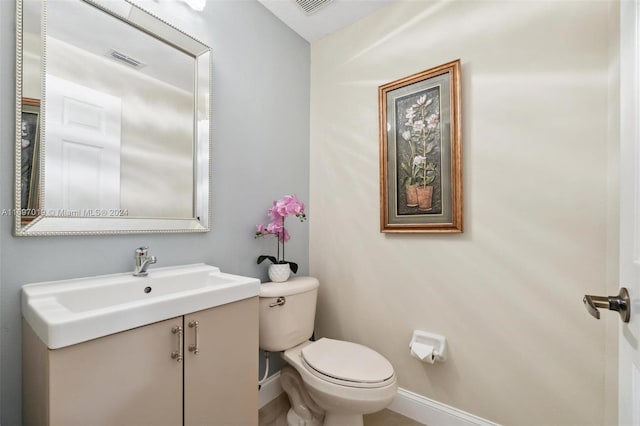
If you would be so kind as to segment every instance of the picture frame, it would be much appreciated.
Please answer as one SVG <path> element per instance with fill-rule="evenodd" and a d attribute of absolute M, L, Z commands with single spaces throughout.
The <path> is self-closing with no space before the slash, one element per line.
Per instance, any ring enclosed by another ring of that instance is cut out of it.
<path fill-rule="evenodd" d="M 384 233 L 463 233 L 461 123 L 460 100 L 460 59 L 379 86 L 380 180 L 380 231 Z"/>
<path fill-rule="evenodd" d="M 22 128 L 21 173 L 21 203 L 20 207 L 26 214 L 21 215 L 23 223 L 32 221 L 37 215 L 37 211 L 39 208 L 39 194 L 40 166 L 39 160 L 40 146 L 40 100 L 32 98 L 22 98 L 21 124 Z"/>

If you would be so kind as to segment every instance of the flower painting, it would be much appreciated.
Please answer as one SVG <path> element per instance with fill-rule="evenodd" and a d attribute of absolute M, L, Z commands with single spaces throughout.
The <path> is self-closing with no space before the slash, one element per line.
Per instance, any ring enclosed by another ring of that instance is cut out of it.
<path fill-rule="evenodd" d="M 381 232 L 462 232 L 461 140 L 460 135 L 460 61 L 458 60 L 392 82 L 379 87 L 380 135 L 380 155 Z"/>
<path fill-rule="evenodd" d="M 33 214 L 22 214 L 22 222 L 27 223 L 31 221 L 35 218 L 34 212 L 39 208 L 39 185 L 40 175 L 39 171 L 40 131 L 40 100 L 31 98 L 23 98 L 21 116 L 21 148 L 20 163 L 21 171 L 20 208 Z"/>
<path fill-rule="evenodd" d="M 436 87 L 397 99 L 395 108 L 398 113 L 396 117 L 396 170 L 398 170 L 396 206 L 399 215 L 438 214 L 442 213 L 441 198 L 441 181 L 440 172 L 441 168 L 440 113 L 440 88 Z"/>

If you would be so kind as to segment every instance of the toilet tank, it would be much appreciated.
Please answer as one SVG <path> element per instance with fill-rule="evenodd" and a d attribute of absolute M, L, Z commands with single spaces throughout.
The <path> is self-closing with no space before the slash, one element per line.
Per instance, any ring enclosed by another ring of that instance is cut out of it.
<path fill-rule="evenodd" d="M 274 352 L 287 350 L 309 339 L 313 335 L 315 317 L 317 294 L 319 283 L 317 279 L 312 277 L 294 277 L 285 282 L 277 283 L 272 282 L 261 284 L 260 288 L 259 309 L 259 345 L 261 349 Z"/>

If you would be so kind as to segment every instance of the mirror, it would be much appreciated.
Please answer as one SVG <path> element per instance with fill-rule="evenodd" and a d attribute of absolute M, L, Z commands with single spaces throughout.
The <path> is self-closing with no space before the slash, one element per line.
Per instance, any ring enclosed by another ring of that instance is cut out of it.
<path fill-rule="evenodd" d="M 17 0 L 16 171 L 16 207 L 15 234 L 19 236 L 167 232 L 205 232 L 209 230 L 209 170 L 211 69 L 212 49 L 126 0 Z"/>

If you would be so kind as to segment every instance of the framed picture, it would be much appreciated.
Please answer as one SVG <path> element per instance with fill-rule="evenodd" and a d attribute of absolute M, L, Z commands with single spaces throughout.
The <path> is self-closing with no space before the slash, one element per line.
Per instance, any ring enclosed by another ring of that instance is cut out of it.
<path fill-rule="evenodd" d="M 21 145 L 21 209 L 26 209 L 35 213 L 33 215 L 29 214 L 23 215 L 24 220 L 32 220 L 36 211 L 39 207 L 39 162 L 40 140 L 39 130 L 40 128 L 40 100 L 29 98 L 23 98 L 22 104 L 21 135 L 22 142 Z"/>
<path fill-rule="evenodd" d="M 460 86 L 460 59 L 389 83 L 379 87 L 380 169 L 380 231 L 390 233 L 459 233 L 463 231 L 461 151 Z"/>

